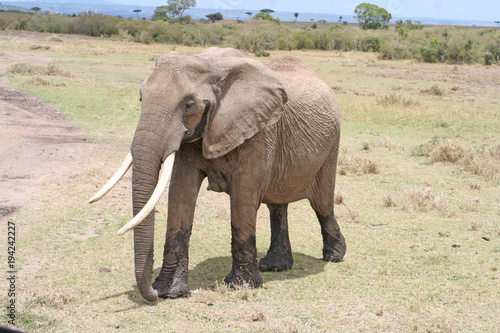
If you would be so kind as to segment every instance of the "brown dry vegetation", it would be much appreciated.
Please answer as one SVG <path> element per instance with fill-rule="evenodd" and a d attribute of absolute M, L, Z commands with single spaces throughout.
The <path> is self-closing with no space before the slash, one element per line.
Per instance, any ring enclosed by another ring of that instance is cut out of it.
<path fill-rule="evenodd" d="M 493 332 L 499 328 L 500 202 L 498 171 L 500 132 L 500 68 L 496 66 L 428 64 L 411 61 L 384 61 L 369 53 L 321 51 L 271 51 L 271 58 L 285 53 L 299 57 L 336 91 L 341 108 L 342 134 L 337 181 L 336 214 L 347 241 L 347 254 L 343 262 L 336 264 L 321 262 L 321 238 L 319 225 L 307 202 L 300 201 L 289 206 L 290 234 L 295 263 L 292 271 L 263 274 L 264 288 L 228 290 L 221 282 L 231 267 L 228 196 L 200 191 L 190 249 L 190 298 L 146 304 L 136 290 L 133 274 L 132 236 L 118 237 L 115 233 L 131 216 L 129 175 L 102 201 L 90 207 L 86 201 L 113 172 L 127 152 L 139 114 L 138 87 L 149 74 L 158 56 L 172 50 L 193 54 L 204 48 L 122 42 L 62 35 L 1 32 L 0 37 L 0 58 L 8 59 L 13 51 L 54 57 L 55 65 L 71 75 L 11 72 L 10 84 L 46 99 L 82 127 L 94 153 L 81 156 L 80 170 L 60 174 L 56 180 L 46 181 L 37 195 L 20 211 L 11 217 L 19 227 L 18 325 L 35 332 L 115 331 L 120 332 L 154 331 L 263 332 Z M 270 234 L 266 208 L 259 210 L 257 237 L 259 258 L 266 253 Z M 166 199 L 157 207 L 158 213 L 155 275 L 164 243 Z M 50 45 L 50 50 L 28 50 L 32 44 Z M 435 85 L 443 94 L 426 92 Z M 50 85 L 35 83 L 46 80 Z"/>

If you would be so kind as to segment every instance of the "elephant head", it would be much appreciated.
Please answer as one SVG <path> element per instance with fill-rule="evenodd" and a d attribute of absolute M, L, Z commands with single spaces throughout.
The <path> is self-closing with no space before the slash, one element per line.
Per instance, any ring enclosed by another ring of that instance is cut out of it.
<path fill-rule="evenodd" d="M 227 154 L 262 129 L 276 122 L 282 113 L 287 97 L 283 86 L 274 73 L 260 62 L 243 57 L 235 50 L 210 49 L 197 56 L 183 55 L 173 52 L 159 58 L 153 72 L 142 85 L 141 90 L 142 110 L 131 146 L 131 152 L 120 169 L 105 187 L 89 201 L 94 202 L 110 190 L 129 168 L 133 164 L 132 188 L 134 218 L 118 232 L 123 233 L 134 227 L 135 271 L 138 288 L 142 296 L 149 301 L 155 301 L 158 293 L 151 287 L 151 278 L 153 266 L 154 207 L 165 189 L 172 170 L 175 154 L 182 145 L 202 139 L 202 148 L 203 158 L 214 159 Z"/>

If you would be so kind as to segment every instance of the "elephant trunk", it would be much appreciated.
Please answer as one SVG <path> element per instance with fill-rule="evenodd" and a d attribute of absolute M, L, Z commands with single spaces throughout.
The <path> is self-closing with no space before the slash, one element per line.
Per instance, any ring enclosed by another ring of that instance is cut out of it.
<path fill-rule="evenodd" d="M 131 147 L 133 159 L 132 172 L 132 190 L 134 219 L 120 229 L 119 234 L 134 228 L 134 246 L 135 272 L 138 289 L 142 297 L 151 302 L 157 301 L 158 292 L 151 287 L 154 256 L 154 248 L 155 206 L 166 187 L 171 176 L 175 153 L 179 148 L 184 132 L 180 129 L 176 131 L 179 125 L 171 119 L 172 112 L 167 112 L 167 117 L 158 116 L 159 112 L 150 105 L 147 109 L 143 102 L 143 110 Z M 167 126 L 171 131 L 165 133 Z M 163 108 L 159 111 L 165 112 Z"/>
<path fill-rule="evenodd" d="M 157 300 L 158 296 L 151 283 L 154 257 L 154 239 L 155 213 L 154 208 L 142 222 L 134 228 L 134 246 L 135 272 L 138 289 L 142 297 L 148 301 L 153 302 Z M 152 164 L 139 157 L 134 157 L 133 172 L 132 179 L 133 213 L 135 217 L 146 204 L 151 196 L 156 186 L 161 162 Z"/>

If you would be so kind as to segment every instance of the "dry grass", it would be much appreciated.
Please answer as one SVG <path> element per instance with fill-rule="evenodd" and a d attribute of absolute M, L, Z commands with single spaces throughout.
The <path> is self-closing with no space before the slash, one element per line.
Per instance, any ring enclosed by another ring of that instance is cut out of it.
<path fill-rule="evenodd" d="M 498 280 L 500 227 L 499 186 L 487 177 L 457 170 L 467 165 L 479 174 L 494 173 L 498 178 L 499 132 L 498 106 L 500 98 L 498 84 L 500 67 L 433 65 L 402 61 L 381 61 L 372 53 L 302 52 L 272 52 L 271 57 L 286 53 L 299 57 L 331 86 L 338 87 L 342 121 L 341 149 L 338 172 L 356 176 L 337 176 L 336 215 L 347 242 L 347 253 L 344 261 L 337 264 L 322 262 L 320 225 L 307 200 L 289 205 L 289 228 L 295 263 L 291 271 L 263 274 L 264 288 L 231 290 L 220 282 L 231 268 L 230 205 L 227 196 L 202 190 L 198 199 L 190 250 L 189 278 L 192 294 L 191 298 L 160 301 L 153 305 L 146 304 L 138 295 L 133 274 L 133 240 L 131 235 L 116 237 L 116 230 L 130 218 L 130 176 L 100 202 L 88 207 L 86 200 L 116 169 L 129 146 L 139 109 L 137 90 L 159 55 L 174 49 L 171 45 L 126 43 L 72 36 L 59 36 L 64 42 L 46 40 L 51 34 L 14 36 L 9 32 L 0 32 L 0 52 L 27 52 L 29 45 L 50 43 L 52 55 L 63 61 L 60 66 L 71 70 L 71 79 L 61 76 L 54 78 L 39 74 L 33 76 L 66 84 L 56 89 L 49 85 L 25 84 L 34 77 L 17 74 L 9 78 L 13 84 L 51 101 L 83 126 L 95 149 L 72 175 L 58 175 L 57 182 L 48 182 L 26 207 L 13 216 L 19 225 L 19 259 L 24 277 L 19 280 L 19 316 L 17 324 L 33 332 L 133 332 L 146 331 L 193 332 L 327 332 L 332 330 L 346 332 L 494 332 L 500 325 Z M 446 138 L 450 138 L 466 152 L 457 162 L 431 162 L 430 155 Z M 258 258 L 265 256 L 270 237 L 268 212 L 264 207 L 259 210 L 257 228 Z M 155 275 L 159 269 L 164 244 L 166 197 L 159 205 L 155 249 Z M 436 83 L 447 95 L 439 98 L 420 92 Z M 390 88 L 403 85 L 394 101 L 380 104 L 376 100 L 394 93 Z M 203 49 L 177 46 L 177 52 L 194 54 Z M 91 227 L 93 237 L 71 237 Z M 419 149 L 411 156 L 412 148 L 433 137 Z M 404 108 L 403 100 L 419 101 Z M 368 174 L 378 168 L 378 174 Z"/>
<path fill-rule="evenodd" d="M 403 95 L 389 94 L 391 95 L 387 95 L 382 98 L 377 100 L 377 103 L 383 106 L 395 106 L 404 108 L 408 108 L 415 107 L 420 105 L 420 103 L 416 100 L 402 96 Z"/>
<path fill-rule="evenodd" d="M 486 177 L 488 179 L 496 181 L 500 181 L 500 145 L 496 145 L 494 146 L 488 146 L 484 148 L 480 151 L 475 153 L 470 151 L 466 154 L 461 163 L 466 170 L 474 174 Z"/>
<path fill-rule="evenodd" d="M 338 173 L 341 175 L 348 175 L 352 174 L 356 175 L 369 174 L 379 174 L 380 172 L 378 162 L 362 154 L 355 154 L 346 149 L 341 152 L 338 163 Z M 365 151 L 366 149 L 364 146 L 363 148 Z"/>
<path fill-rule="evenodd" d="M 456 140 L 446 139 L 438 144 L 430 153 L 431 160 L 434 162 L 444 162 L 455 163 L 464 157 L 465 154 L 465 150 Z"/>
<path fill-rule="evenodd" d="M 467 150 L 461 146 L 458 141 L 450 139 L 446 139 L 436 144 L 429 154 L 432 162 L 438 162 L 455 164 L 461 167 L 465 170 L 479 176 L 483 176 L 487 179 L 498 182 L 500 173 L 500 145 L 482 147 L 481 149 L 471 149 Z M 423 151 L 427 151 L 434 145 L 432 144 L 426 147 Z"/>
<path fill-rule="evenodd" d="M 407 197 L 407 207 L 409 207 L 415 211 L 420 212 L 426 212 L 432 210 L 437 210 L 442 212 L 446 212 L 447 206 L 446 201 L 438 196 L 436 196 L 432 188 L 420 189 L 414 188 L 408 192 Z"/>
<path fill-rule="evenodd" d="M 442 89 L 436 84 L 435 84 L 430 87 L 431 88 L 426 89 L 422 89 L 421 92 L 425 94 L 428 94 L 438 96 L 442 96 L 444 93 Z M 455 89 L 455 91 L 457 90 L 459 89 Z"/>
<path fill-rule="evenodd" d="M 391 194 L 386 193 L 383 198 L 384 206 L 389 208 L 392 207 L 396 207 L 398 206 L 396 202 L 393 198 Z"/>
<path fill-rule="evenodd" d="M 65 70 L 55 63 L 50 63 L 46 65 L 39 65 L 27 63 L 17 63 L 8 69 L 7 74 L 12 76 L 17 74 L 24 75 L 36 75 L 57 76 L 70 77 L 72 72 Z"/>

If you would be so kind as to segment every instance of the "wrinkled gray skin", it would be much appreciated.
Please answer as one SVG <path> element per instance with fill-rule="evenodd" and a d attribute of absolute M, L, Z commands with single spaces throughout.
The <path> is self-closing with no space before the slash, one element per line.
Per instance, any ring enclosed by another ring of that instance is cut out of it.
<path fill-rule="evenodd" d="M 244 57 L 234 49 L 211 48 L 196 56 L 183 55 L 173 52 L 161 57 L 152 73 L 141 88 L 142 111 L 131 147 L 133 159 L 133 210 L 136 215 L 149 199 L 156 185 L 161 164 L 170 153 L 177 152 L 168 194 L 168 218 L 163 263 L 160 274 L 152 285 L 154 218 L 154 210 L 134 231 L 136 280 L 141 294 L 148 301 L 156 301 L 155 289 L 160 297 L 177 298 L 189 295 L 188 279 L 188 250 L 196 201 L 201 183 L 208 176 L 208 190 L 230 194 L 233 263 L 231 271 L 224 281 L 230 285 L 249 284 L 256 287 L 262 284 L 261 271 L 280 271 L 292 268 L 293 260 L 288 234 L 287 215 L 287 204 L 305 198 L 309 200 L 320 222 L 323 239 L 323 259 L 327 261 L 341 261 L 345 253 L 345 242 L 334 216 L 333 205 L 336 168 L 340 132 L 338 103 L 330 88 L 296 58 L 282 57 L 274 59 L 266 65 Z M 271 222 L 271 244 L 267 254 L 258 264 L 256 254 L 256 215 L 261 202 L 269 207 Z"/>

